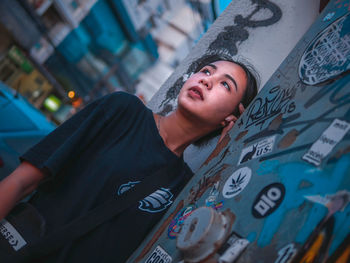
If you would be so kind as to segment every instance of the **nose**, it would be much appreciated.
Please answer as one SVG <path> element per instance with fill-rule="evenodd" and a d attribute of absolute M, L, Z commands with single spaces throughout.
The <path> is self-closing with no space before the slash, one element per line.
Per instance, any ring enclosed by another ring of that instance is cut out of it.
<path fill-rule="evenodd" d="M 199 82 L 203 85 L 208 89 L 210 90 L 212 87 L 210 80 L 209 80 L 206 78 L 202 78 Z"/>

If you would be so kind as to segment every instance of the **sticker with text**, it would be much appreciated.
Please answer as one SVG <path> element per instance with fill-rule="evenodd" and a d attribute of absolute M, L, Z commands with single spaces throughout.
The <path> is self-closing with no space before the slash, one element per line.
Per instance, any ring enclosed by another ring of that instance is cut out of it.
<path fill-rule="evenodd" d="M 145 263 L 171 263 L 172 261 L 172 259 L 170 255 L 163 249 L 159 246 L 157 246 L 153 252 L 151 254 L 146 260 Z"/>
<path fill-rule="evenodd" d="M 272 136 L 262 140 L 243 149 L 240 156 L 238 163 L 238 165 L 251 160 L 262 156 L 272 151 L 275 141 L 275 137 L 277 136 Z"/>
<path fill-rule="evenodd" d="M 222 191 L 223 197 L 227 198 L 231 198 L 237 195 L 241 192 L 242 192 L 249 182 L 252 174 L 251 169 L 247 167 L 242 167 L 234 172 L 227 180 L 225 183 Z"/>
<path fill-rule="evenodd" d="M 337 119 L 335 119 L 329 127 L 324 131 L 320 137 L 303 156 L 302 159 L 314 165 L 319 166 L 324 158 L 330 153 L 333 149 L 342 139 L 350 129 L 350 123 Z"/>
<path fill-rule="evenodd" d="M 278 251 L 278 257 L 274 263 L 286 263 L 290 262 L 290 261 L 296 253 L 297 252 L 296 248 L 295 248 L 293 243 L 287 245 Z"/>
<path fill-rule="evenodd" d="M 279 206 L 283 200 L 284 198 L 285 192 L 285 188 L 282 184 L 278 183 L 274 183 L 269 185 L 262 189 L 260 193 L 257 196 L 253 204 L 252 211 L 253 216 L 257 218 L 263 218 L 269 215 L 275 211 Z"/>
<path fill-rule="evenodd" d="M 245 249 L 248 246 L 249 242 L 248 240 L 241 237 L 235 233 L 233 232 L 220 250 L 219 253 L 220 256 L 218 262 L 221 263 L 231 263 L 235 261 L 242 253 Z"/>

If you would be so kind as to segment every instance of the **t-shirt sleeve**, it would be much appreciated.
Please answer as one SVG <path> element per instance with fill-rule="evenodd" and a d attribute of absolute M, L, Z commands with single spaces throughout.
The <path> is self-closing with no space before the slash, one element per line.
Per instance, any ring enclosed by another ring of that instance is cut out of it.
<path fill-rule="evenodd" d="M 48 174 L 54 176 L 58 173 L 60 169 L 73 159 L 91 143 L 98 134 L 106 125 L 110 118 L 118 118 L 118 114 L 122 113 L 124 108 L 125 108 L 129 105 L 131 95 L 120 92 L 117 92 L 99 99 L 91 103 L 72 117 L 66 121 L 20 157 L 21 161 L 27 161 Z"/>

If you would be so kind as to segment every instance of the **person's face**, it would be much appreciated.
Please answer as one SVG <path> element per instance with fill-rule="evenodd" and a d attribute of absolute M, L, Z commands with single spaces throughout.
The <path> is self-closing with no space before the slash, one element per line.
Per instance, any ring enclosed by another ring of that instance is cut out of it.
<path fill-rule="evenodd" d="M 238 65 L 232 62 L 224 61 L 216 61 L 205 66 L 198 72 L 192 75 L 184 84 L 180 92 L 178 100 L 178 109 L 207 124 L 213 126 L 221 126 L 226 117 L 230 116 L 239 104 L 245 91 L 247 82 L 246 75 L 243 69 Z"/>

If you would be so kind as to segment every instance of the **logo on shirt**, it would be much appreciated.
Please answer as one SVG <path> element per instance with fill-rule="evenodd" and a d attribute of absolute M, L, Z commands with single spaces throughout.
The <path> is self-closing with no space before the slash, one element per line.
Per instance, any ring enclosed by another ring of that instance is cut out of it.
<path fill-rule="evenodd" d="M 164 210 L 168 207 L 173 203 L 172 199 L 173 195 L 170 191 L 170 189 L 162 188 L 156 191 L 145 198 L 143 200 L 139 201 L 139 206 L 138 208 L 143 211 L 154 213 L 159 212 Z M 120 186 L 117 192 L 119 196 L 121 195 L 132 188 L 137 184 L 141 182 L 140 181 L 137 181 L 133 182 L 129 182 Z"/>
<path fill-rule="evenodd" d="M 137 184 L 141 182 L 140 181 L 136 181 L 134 182 L 129 182 L 125 184 L 122 184 L 119 188 L 117 192 L 117 193 L 119 196 L 125 192 L 129 190 Z"/>
<path fill-rule="evenodd" d="M 153 213 L 162 211 L 172 204 L 173 201 L 171 200 L 173 196 L 169 189 L 161 188 L 148 196 L 141 201 L 140 202 L 139 209 L 145 211 Z"/>

